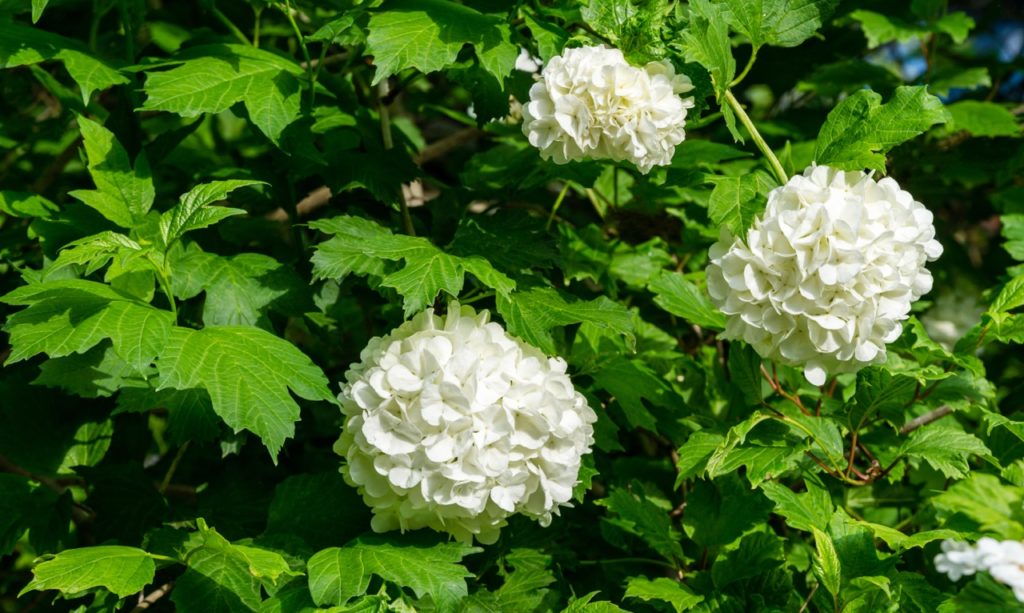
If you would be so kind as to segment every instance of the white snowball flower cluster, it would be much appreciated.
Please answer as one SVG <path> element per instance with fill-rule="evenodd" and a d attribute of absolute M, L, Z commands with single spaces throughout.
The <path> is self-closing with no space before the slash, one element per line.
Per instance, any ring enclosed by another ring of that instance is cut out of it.
<path fill-rule="evenodd" d="M 980 572 L 989 572 L 994 579 L 1012 588 L 1015 596 L 1018 600 L 1024 602 L 1024 544 L 1019 541 L 999 541 L 986 537 L 979 540 L 975 546 L 951 540 L 947 540 L 942 543 L 942 552 L 934 558 L 936 570 L 945 574 L 953 581 Z"/>
<path fill-rule="evenodd" d="M 480 543 L 493 543 L 510 515 L 519 512 L 548 525 L 561 506 L 568 506 L 584 455 L 590 452 L 596 415 L 572 385 L 562 358 L 546 358 L 541 351 L 509 336 L 499 324 L 488 321 L 489 313 L 453 303 L 446 317 L 427 309 L 386 336 L 372 339 L 347 374 L 339 397 L 346 419 L 335 451 L 348 459 L 342 470 L 347 482 L 357 487 L 374 514 L 371 527 L 378 532 L 429 527 L 468 542 L 475 537 Z"/>
<path fill-rule="evenodd" d="M 804 367 L 805 378 L 814 385 L 823 385 L 829 373 L 854 372 L 867 365 L 885 361 L 887 345 L 900 335 L 912 303 L 932 288 L 932 278 L 924 263 L 940 256 L 943 248 L 935 239 L 933 215 L 890 177 L 877 181 L 863 172 L 843 172 L 824 166 L 813 166 L 769 193 L 766 209 L 749 230 L 745 241 L 724 234 L 711 249 L 707 272 L 708 290 L 716 305 L 728 316 L 724 337 L 748 342 L 762 357 Z"/>
<path fill-rule="evenodd" d="M 530 89 L 530 102 L 524 106 L 523 132 L 544 157 L 562 165 L 573 159 L 600 158 L 632 162 L 645 174 L 653 167 L 670 163 L 676 146 L 684 140 L 687 109 L 694 107 L 693 97 L 681 98 L 679 94 L 693 90 L 692 81 L 685 75 L 678 75 L 669 61 L 652 62 L 641 68 L 629 65 L 620 50 L 601 46 L 566 49 L 562 55 L 551 58 L 543 69 L 540 79 Z"/>

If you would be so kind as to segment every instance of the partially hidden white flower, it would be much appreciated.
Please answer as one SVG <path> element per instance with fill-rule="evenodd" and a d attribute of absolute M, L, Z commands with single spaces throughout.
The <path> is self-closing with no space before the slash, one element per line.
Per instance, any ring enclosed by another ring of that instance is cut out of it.
<path fill-rule="evenodd" d="M 643 174 L 655 166 L 669 165 L 678 144 L 684 140 L 687 109 L 694 107 L 693 97 L 683 98 L 678 95 L 694 89 L 687 75 L 677 75 L 672 64 L 666 60 L 637 67 L 628 64 L 620 50 L 601 45 L 568 49 L 547 62 L 538 81 L 530 89 L 530 100 L 523 108 L 523 132 L 544 157 L 560 164 L 583 159 L 607 159 L 633 162 Z"/>
<path fill-rule="evenodd" d="M 346 422 L 334 450 L 346 458 L 342 471 L 347 481 L 358 489 L 373 512 L 372 528 L 378 532 L 429 527 L 465 541 L 494 542 L 510 514 L 521 513 L 548 525 L 561 506 L 569 506 L 583 456 L 590 452 L 596 415 L 572 385 L 562 358 L 547 358 L 541 351 L 508 335 L 499 323 L 489 322 L 489 313 L 453 303 L 444 317 L 428 309 L 383 337 L 374 337 L 361 354 L 360 362 L 351 366 L 339 397 Z"/>
<path fill-rule="evenodd" d="M 965 576 L 973 575 L 980 570 L 984 570 L 978 550 L 966 542 L 957 541 L 950 539 L 945 539 L 941 545 L 942 552 L 934 557 L 934 564 L 937 571 L 947 575 L 953 581 L 957 581 Z"/>
<path fill-rule="evenodd" d="M 541 59 L 531 54 L 527 48 L 520 48 L 520 51 L 515 63 L 515 69 L 521 71 L 529 73 L 537 73 L 541 68 L 543 63 Z"/>
<path fill-rule="evenodd" d="M 959 340 L 978 322 L 985 309 L 979 302 L 979 292 L 967 282 L 957 282 L 954 287 L 941 292 L 935 299 L 932 307 L 919 318 L 929 337 L 951 351 Z"/>
<path fill-rule="evenodd" d="M 806 379 L 813 384 L 822 386 L 830 373 L 854 372 L 870 364 L 884 362 L 887 344 L 899 337 L 913 302 L 932 289 L 932 276 L 924 265 L 940 256 L 943 248 L 934 238 L 933 214 L 888 176 L 878 181 L 863 172 L 845 172 L 814 165 L 769 193 L 766 209 L 754 222 L 744 239 L 731 237 L 724 229 L 719 241 L 710 249 L 707 276 L 709 294 L 728 319 L 723 338 L 747 341 L 762 357 L 803 368 Z"/>
<path fill-rule="evenodd" d="M 989 573 L 995 580 L 1010 587 L 1018 600 L 1024 603 L 1024 543 L 1012 540 L 1000 541 L 984 536 L 973 546 L 966 543 L 949 540 L 942 541 L 942 553 L 936 556 L 934 561 L 936 570 L 945 574 L 952 580 L 956 581 L 965 576 L 984 571 Z"/>

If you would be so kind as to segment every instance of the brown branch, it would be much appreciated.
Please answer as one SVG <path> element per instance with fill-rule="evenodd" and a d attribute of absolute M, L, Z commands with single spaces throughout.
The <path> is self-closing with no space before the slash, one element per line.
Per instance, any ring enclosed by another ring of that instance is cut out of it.
<path fill-rule="evenodd" d="M 480 137 L 484 132 L 475 127 L 469 127 L 453 133 L 428 145 L 412 159 L 418 165 L 422 165 L 442 157 L 458 147 Z M 296 205 L 296 212 L 299 219 L 308 216 L 328 203 L 333 195 L 329 187 L 325 185 L 313 190 Z M 286 222 L 290 219 L 287 210 L 283 206 L 263 216 L 269 221 Z M 409 206 L 415 206 L 411 201 Z M 418 192 L 422 192 L 421 186 Z"/>
<path fill-rule="evenodd" d="M 918 417 L 905 424 L 898 432 L 902 435 L 906 435 L 923 426 L 927 425 L 944 417 L 953 411 L 952 407 L 946 405 L 942 405 L 936 409 Z"/>
<path fill-rule="evenodd" d="M 132 609 L 132 613 L 138 613 L 144 611 L 154 604 L 173 589 L 175 583 L 171 582 L 168 582 L 159 587 L 152 592 L 140 601 L 136 607 Z"/>

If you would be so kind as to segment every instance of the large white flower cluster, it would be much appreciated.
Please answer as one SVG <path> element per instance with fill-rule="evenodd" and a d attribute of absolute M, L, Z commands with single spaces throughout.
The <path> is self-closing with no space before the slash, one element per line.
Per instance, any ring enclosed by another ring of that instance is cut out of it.
<path fill-rule="evenodd" d="M 335 451 L 348 459 L 342 470 L 347 482 L 357 487 L 374 514 L 371 527 L 378 532 L 429 527 L 465 541 L 494 542 L 510 514 L 522 513 L 548 525 L 561 506 L 568 506 L 584 454 L 590 451 L 596 414 L 572 385 L 562 358 L 546 358 L 541 351 L 507 335 L 499 324 L 488 321 L 489 313 L 453 303 L 447 316 L 437 316 L 429 308 L 384 337 L 374 337 L 348 372 L 339 397 L 346 420 Z"/>
<path fill-rule="evenodd" d="M 544 67 L 539 80 L 530 90 L 530 102 L 523 107 L 523 131 L 544 158 L 563 164 L 571 160 L 598 158 L 632 162 L 645 174 L 655 165 L 669 165 L 677 144 L 684 140 L 687 110 L 694 105 L 693 97 L 682 98 L 678 95 L 694 89 L 687 75 L 678 75 L 669 61 L 652 62 L 641 68 L 629 65 L 620 50 L 603 46 L 566 49 L 562 55 L 551 58 Z"/>
<path fill-rule="evenodd" d="M 942 552 L 934 558 L 935 569 L 945 574 L 953 581 L 957 581 L 964 576 L 972 575 L 978 572 L 989 572 L 994 579 L 1011 587 L 1017 600 L 1024 602 L 1024 544 L 1019 541 L 999 541 L 985 536 L 973 546 L 963 542 L 945 540 L 942 544 Z"/>
<path fill-rule="evenodd" d="M 890 177 L 877 181 L 862 172 L 843 172 L 824 166 L 813 166 L 769 193 L 766 210 L 754 223 L 743 240 L 724 233 L 710 251 L 710 263 L 707 269 L 708 290 L 716 305 L 728 316 L 724 337 L 748 342 L 763 357 L 804 368 L 805 377 L 814 385 L 823 385 L 829 373 L 854 372 L 867 365 L 885 361 L 887 345 L 900 335 L 912 303 L 932 288 L 932 278 L 924 263 L 940 256 L 943 247 L 934 239 L 933 215 Z"/>

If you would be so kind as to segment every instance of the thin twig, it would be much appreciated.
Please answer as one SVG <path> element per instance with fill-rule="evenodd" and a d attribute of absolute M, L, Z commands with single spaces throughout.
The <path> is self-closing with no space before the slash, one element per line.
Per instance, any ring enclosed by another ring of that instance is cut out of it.
<path fill-rule="evenodd" d="M 159 587 L 152 592 L 140 601 L 137 606 L 133 608 L 131 613 L 138 613 L 144 611 L 154 604 L 173 589 L 175 583 L 171 582 L 168 582 Z"/>
<path fill-rule="evenodd" d="M 949 414 L 953 411 L 952 407 L 946 405 L 942 405 L 936 409 L 918 417 L 905 424 L 899 431 L 900 435 L 905 435 L 925 425 L 929 424 L 942 418 Z"/>

